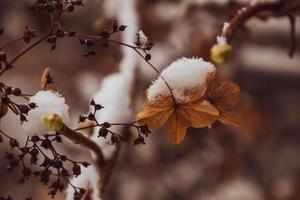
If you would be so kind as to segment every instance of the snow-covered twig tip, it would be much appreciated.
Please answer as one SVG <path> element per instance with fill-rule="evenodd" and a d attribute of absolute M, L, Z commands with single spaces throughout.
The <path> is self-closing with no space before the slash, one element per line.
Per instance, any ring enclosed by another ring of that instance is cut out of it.
<path fill-rule="evenodd" d="M 209 74 L 214 74 L 216 70 L 213 64 L 205 61 L 201 58 L 187 58 L 183 57 L 183 58 L 176 60 L 163 70 L 161 74 L 165 79 L 168 83 L 172 89 L 176 102 L 184 102 L 188 101 L 188 100 L 185 94 L 186 91 L 197 87 L 202 86 L 206 88 L 206 80 Z M 166 96 L 170 94 L 167 87 L 161 77 L 158 77 L 149 88 L 147 97 L 150 102 L 156 100 L 162 96 Z"/>

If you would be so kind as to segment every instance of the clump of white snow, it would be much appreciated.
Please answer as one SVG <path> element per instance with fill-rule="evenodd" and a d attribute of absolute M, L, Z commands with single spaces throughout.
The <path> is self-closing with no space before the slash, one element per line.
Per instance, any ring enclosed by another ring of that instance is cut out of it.
<path fill-rule="evenodd" d="M 225 22 L 222 29 L 222 31 L 224 34 L 229 27 L 231 25 L 227 22 Z"/>
<path fill-rule="evenodd" d="M 27 119 L 28 122 L 24 122 L 22 125 L 23 128 L 29 136 L 36 135 L 40 135 L 47 134 L 48 130 L 44 123 L 44 118 L 49 114 L 53 113 L 57 114 L 62 118 L 64 123 L 68 124 L 70 120 L 69 117 L 69 107 L 65 102 L 65 98 L 58 93 L 59 92 L 49 91 L 40 91 L 35 94 L 35 95 L 31 97 L 29 102 L 31 103 L 35 103 L 37 107 L 32 110 L 30 110 L 28 114 Z"/>
<path fill-rule="evenodd" d="M 206 86 L 206 81 L 209 74 L 215 73 L 216 70 L 213 64 L 205 61 L 201 58 L 186 58 L 184 57 L 175 61 L 161 72 L 162 77 L 164 78 L 171 88 L 175 99 L 178 102 L 184 102 L 188 101 L 187 97 L 183 94 L 188 90 L 190 90 L 200 86 Z M 148 99 L 150 102 L 156 100 L 162 96 L 167 96 L 171 95 L 169 90 L 161 77 L 158 77 L 148 89 Z"/>
<path fill-rule="evenodd" d="M 130 93 L 131 91 L 130 82 L 128 82 L 127 77 L 121 74 L 114 74 L 105 78 L 102 83 L 99 92 L 93 97 L 94 101 L 105 107 L 96 114 L 96 119 L 101 123 L 107 122 L 114 123 L 126 123 L 130 121 L 132 116 L 132 113 L 130 109 Z M 95 130 L 92 139 L 101 147 L 105 158 L 110 158 L 112 155 L 117 145 L 111 145 L 111 141 L 108 139 L 98 137 L 98 133 L 96 129 Z M 110 130 L 117 133 L 121 133 L 123 126 L 111 126 Z"/>
<path fill-rule="evenodd" d="M 217 39 L 217 43 L 220 45 L 224 45 L 227 44 L 227 39 L 223 36 L 217 36 L 216 39 Z"/>
<path fill-rule="evenodd" d="M 148 42 L 148 38 L 141 29 L 137 34 L 139 39 L 140 44 L 141 42 L 141 47 L 144 48 L 145 48 Z"/>

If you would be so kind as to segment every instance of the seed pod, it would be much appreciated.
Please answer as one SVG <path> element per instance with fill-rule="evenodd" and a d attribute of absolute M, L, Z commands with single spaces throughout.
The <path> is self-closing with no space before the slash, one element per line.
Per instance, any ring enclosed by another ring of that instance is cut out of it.
<path fill-rule="evenodd" d="M 47 90 L 51 90 L 56 91 L 53 81 L 53 79 L 50 74 L 50 69 L 49 67 L 47 68 L 43 71 L 42 77 L 41 75 L 40 87 L 41 89 L 46 91 Z"/>
<path fill-rule="evenodd" d="M 8 106 L 6 105 L 2 105 L 4 104 L 0 103 L 0 119 L 6 115 L 8 111 Z"/>
<path fill-rule="evenodd" d="M 232 52 L 232 46 L 228 44 L 215 44 L 211 49 L 211 59 L 215 62 L 221 64 L 223 64 L 227 62 Z"/>
<path fill-rule="evenodd" d="M 53 113 L 49 114 L 44 118 L 44 122 L 47 128 L 51 131 L 58 131 L 62 129 L 64 125 L 62 118 L 57 114 Z"/>

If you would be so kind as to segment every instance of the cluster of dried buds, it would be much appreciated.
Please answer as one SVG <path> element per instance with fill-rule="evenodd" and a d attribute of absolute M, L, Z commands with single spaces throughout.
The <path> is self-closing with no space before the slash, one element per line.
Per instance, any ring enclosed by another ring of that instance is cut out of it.
<path fill-rule="evenodd" d="M 87 161 L 81 162 L 73 161 L 65 155 L 58 153 L 54 147 L 54 143 L 62 143 L 62 139 L 60 135 L 56 133 L 56 134 L 41 136 L 33 136 L 27 139 L 25 146 L 21 147 L 18 141 L 1 131 L 2 135 L 6 136 L 9 140 L 9 144 L 11 147 L 12 151 L 15 150 L 15 152 L 5 152 L 5 158 L 8 162 L 7 169 L 11 171 L 18 167 L 22 167 L 22 175 L 19 179 L 17 183 L 22 184 L 31 177 L 39 177 L 41 183 L 48 186 L 50 190 L 49 194 L 53 197 L 55 196 L 57 192 L 62 192 L 67 184 L 70 184 L 69 179 L 71 175 L 77 176 L 81 174 L 81 166 L 86 167 L 90 165 Z M 72 185 L 75 191 L 84 194 L 85 191 L 82 189 Z M 72 169 L 68 171 L 67 167 L 68 163 L 72 165 Z M 29 168 L 29 164 L 34 166 L 39 169 Z M 51 177 L 53 179 L 51 182 Z"/>
<path fill-rule="evenodd" d="M 93 125 L 77 129 L 78 130 L 89 128 L 99 128 L 98 131 L 98 137 L 108 138 L 106 136 L 110 135 L 111 144 L 113 145 L 120 142 L 120 141 L 124 140 L 124 137 L 118 133 L 113 132 L 113 131 L 109 129 L 113 126 L 125 126 L 133 128 L 137 130 L 137 136 L 134 140 L 134 145 L 141 144 L 145 144 L 145 137 L 147 137 L 151 132 L 148 127 L 147 125 L 138 125 L 135 123 L 111 123 L 107 122 L 101 123 L 96 119 L 96 116 L 97 112 L 104 108 L 101 104 L 96 104 L 94 100 L 91 100 L 90 105 L 94 108 L 93 112 L 90 112 L 87 116 L 81 115 L 79 118 L 79 123 L 83 123 L 87 120 L 88 120 L 93 123 L 91 124 Z"/>
<path fill-rule="evenodd" d="M 50 13 L 61 14 L 64 12 L 73 12 L 75 8 L 76 7 L 80 6 L 84 6 L 83 1 L 84 0 L 36 0 L 29 8 L 35 11 L 41 11 Z"/>
<path fill-rule="evenodd" d="M 81 200 L 84 196 L 85 190 L 72 185 L 69 181 L 71 175 L 77 176 L 81 174 L 81 166 L 87 167 L 90 164 L 86 162 L 77 162 L 70 159 L 68 157 L 57 152 L 53 143 L 62 143 L 62 138 L 58 133 L 41 136 L 36 136 L 28 137 L 25 145 L 23 146 L 14 138 L 4 132 L 0 128 L 0 144 L 6 138 L 12 150 L 5 152 L 5 158 L 8 163 L 7 168 L 10 172 L 17 168 L 22 168 L 22 175 L 17 182 L 21 184 L 32 177 L 38 177 L 41 183 L 48 186 L 50 190 L 49 195 L 53 197 L 64 189 L 67 183 L 74 188 L 75 193 L 74 200 Z M 89 50 L 83 56 L 88 57 L 95 54 L 94 47 L 96 43 L 100 44 L 104 47 L 108 47 L 109 42 L 129 47 L 134 50 L 144 59 L 148 62 L 152 58 L 148 52 L 153 45 L 144 34 L 138 33 L 136 42 L 133 44 L 126 44 L 112 39 L 112 35 L 119 32 L 125 31 L 126 25 L 120 25 L 115 21 L 112 26 L 111 30 L 105 30 L 95 35 L 81 35 L 74 31 L 66 31 L 60 24 L 60 19 L 63 13 L 73 11 L 76 6 L 83 6 L 83 0 L 36 0 L 30 8 L 34 11 L 44 12 L 48 13 L 51 18 L 51 25 L 48 33 L 43 37 L 34 43 L 30 44 L 25 50 L 11 59 L 9 59 L 4 50 L 11 44 L 19 41 L 23 41 L 27 44 L 31 43 L 33 39 L 37 37 L 37 31 L 27 26 L 24 31 L 23 35 L 19 38 L 0 47 L 0 76 L 5 72 L 13 67 L 13 63 L 21 57 L 28 51 L 43 41 L 47 41 L 51 46 L 51 50 L 55 50 L 58 39 L 65 37 L 78 38 L 81 45 L 86 46 Z M 92 101 L 90 105 L 94 107 L 94 111 L 85 116 L 80 116 L 80 122 L 84 122 L 88 120 L 94 123 L 93 128 L 99 128 L 98 135 L 105 138 L 109 136 L 112 144 L 116 144 L 124 140 L 123 136 L 110 130 L 112 126 L 122 126 L 135 129 L 137 133 L 133 142 L 134 145 L 145 144 L 145 138 L 151 133 L 147 125 L 138 125 L 135 123 L 108 123 L 110 122 L 99 123 L 94 115 L 104 107 Z M 12 97 L 21 97 L 28 100 L 31 95 L 24 94 L 20 88 L 14 88 L 0 82 L 0 119 L 6 115 L 9 110 L 19 116 L 21 123 L 26 122 L 29 111 L 37 107 L 35 103 L 23 104 L 19 104 L 13 101 Z M 49 76 L 45 77 L 44 89 L 53 83 L 53 79 Z M 0 196 L 0 200 L 8 200 L 13 199 L 9 196 Z M 0 37 L 4 32 L 4 28 L 0 28 Z M 71 169 L 66 166 L 72 165 Z"/>
<path fill-rule="evenodd" d="M 1 82 L 0 83 L 0 96 L 1 100 L 0 105 L 0 119 L 8 112 L 8 108 L 9 109 L 15 113 L 17 115 L 19 115 L 21 123 L 22 123 L 25 121 L 27 121 L 26 116 L 30 110 L 35 108 L 37 106 L 33 103 L 31 103 L 27 105 L 25 104 L 19 104 L 15 102 L 11 99 L 11 96 L 20 97 L 24 97 L 22 98 L 28 99 L 28 95 L 29 97 L 31 95 L 23 94 L 21 89 L 19 88 L 15 88 L 8 86 Z"/>
<path fill-rule="evenodd" d="M 119 25 L 115 20 L 110 31 L 106 30 L 104 30 L 98 34 L 94 36 L 78 35 L 76 35 L 79 39 L 80 44 L 89 48 L 88 52 L 82 55 L 85 57 L 87 57 L 96 55 L 95 51 L 92 49 L 94 49 L 95 43 L 100 43 L 102 47 L 108 47 L 110 40 L 111 36 L 116 33 L 125 31 L 126 27 L 125 25 Z M 75 35 L 74 32 L 68 32 L 69 35 Z"/>
<path fill-rule="evenodd" d="M 151 54 L 147 51 L 150 51 L 152 49 L 153 45 L 154 45 L 142 31 L 141 31 L 137 33 L 137 38 L 135 44 L 137 47 L 135 48 L 142 50 L 145 55 L 144 58 L 147 62 L 148 61 L 151 59 Z"/>
<path fill-rule="evenodd" d="M 27 44 L 29 44 L 32 40 L 33 39 L 37 37 L 36 31 L 32 29 L 28 26 L 26 26 L 22 37 L 11 42 L 4 46 L 0 48 L 0 66 L 1 74 L 5 71 L 6 71 L 12 68 L 14 66 L 12 65 L 15 60 L 13 58 L 10 62 L 8 59 L 8 56 L 7 56 L 5 51 L 2 51 L 3 49 L 9 45 L 14 43 L 20 40 L 22 40 Z M 0 30 L 0 37 L 4 32 L 4 28 L 3 26 Z"/>

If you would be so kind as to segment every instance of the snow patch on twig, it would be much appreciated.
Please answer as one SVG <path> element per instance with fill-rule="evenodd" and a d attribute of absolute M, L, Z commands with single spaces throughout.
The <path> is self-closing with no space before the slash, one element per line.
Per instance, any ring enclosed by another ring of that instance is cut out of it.
<path fill-rule="evenodd" d="M 224 45 L 227 44 L 227 39 L 223 36 L 217 36 L 216 39 L 217 39 L 217 43 L 220 45 Z"/>
<path fill-rule="evenodd" d="M 49 132 L 44 123 L 44 118 L 49 114 L 54 113 L 52 114 L 57 114 L 62 118 L 64 123 L 68 125 L 70 121 L 69 114 L 69 106 L 65 103 L 65 99 L 62 95 L 57 92 L 51 91 L 40 91 L 35 94 L 35 95 L 31 97 L 29 102 L 31 103 L 35 103 L 37 107 L 29 111 L 27 118 L 28 122 L 24 122 L 22 125 L 23 128 L 29 136 L 37 135 L 41 135 L 45 134 Z"/>
<path fill-rule="evenodd" d="M 177 102 L 183 102 L 187 101 L 186 96 L 184 93 L 186 90 L 200 86 L 206 83 L 207 76 L 211 73 L 215 73 L 215 68 L 213 64 L 205 61 L 201 58 L 187 58 L 183 57 L 183 58 L 177 60 L 172 63 L 161 72 L 161 74 L 170 86 L 172 90 L 174 97 Z M 148 100 L 151 102 L 162 96 L 166 96 L 170 95 L 170 92 L 162 78 L 158 77 L 151 85 L 148 90 Z"/>

